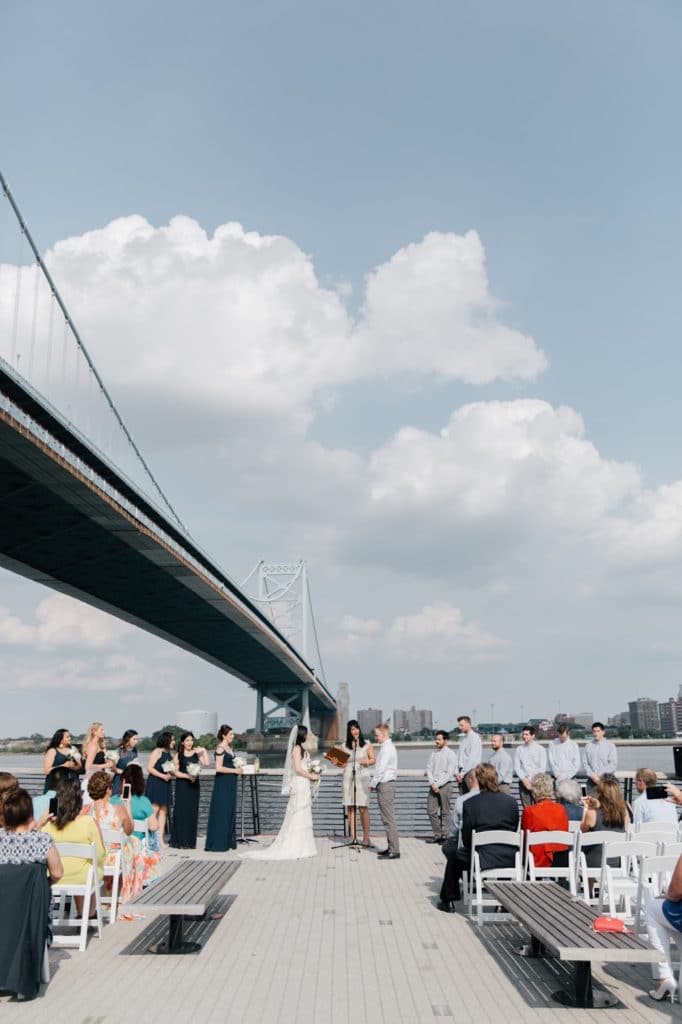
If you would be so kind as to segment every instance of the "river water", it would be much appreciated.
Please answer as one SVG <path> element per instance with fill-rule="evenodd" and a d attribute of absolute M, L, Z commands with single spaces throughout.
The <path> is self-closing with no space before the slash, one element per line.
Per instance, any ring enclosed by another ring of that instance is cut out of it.
<path fill-rule="evenodd" d="M 682 740 L 650 744 L 626 742 L 617 744 L 619 770 L 634 771 L 641 767 L 649 767 L 673 777 L 675 776 L 673 751 L 673 746 L 679 746 L 682 750 Z M 17 774 L 41 773 L 43 754 L 18 754 L 0 753 L 0 771 L 7 771 Z M 399 769 L 414 770 L 424 769 L 431 750 L 436 748 L 428 744 L 398 745 L 398 755 Z M 279 752 L 272 755 L 261 755 L 261 763 L 264 768 L 283 768 L 284 754 Z M 484 761 L 490 757 L 490 747 L 484 744 Z M 140 760 L 145 767 L 148 754 L 142 754 Z M 456 743 L 450 744 L 456 751 Z M 513 745 L 510 745 L 510 751 L 513 755 Z"/>

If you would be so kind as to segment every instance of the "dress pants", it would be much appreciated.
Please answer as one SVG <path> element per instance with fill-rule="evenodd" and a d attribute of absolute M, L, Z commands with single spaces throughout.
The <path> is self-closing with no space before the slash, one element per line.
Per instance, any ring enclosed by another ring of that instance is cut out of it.
<path fill-rule="evenodd" d="M 449 782 L 439 788 L 438 793 L 429 788 L 427 802 L 427 812 L 429 817 L 434 838 L 445 838 L 451 834 L 453 825 L 452 818 L 452 783 Z"/>
<path fill-rule="evenodd" d="M 522 781 L 519 779 L 519 795 L 523 808 L 535 803 L 531 790 L 525 787 Z"/>
<path fill-rule="evenodd" d="M 446 866 L 440 894 L 440 899 L 445 902 L 457 901 L 461 900 L 461 879 L 464 872 L 469 870 L 471 858 L 471 851 L 457 845 L 457 839 L 452 838 L 443 843 L 442 851 L 446 859 Z"/>
<path fill-rule="evenodd" d="M 394 806 L 395 790 L 395 781 L 378 783 L 376 790 L 378 804 L 383 824 L 386 831 L 388 849 L 390 853 L 399 853 L 399 840 L 395 818 Z"/>

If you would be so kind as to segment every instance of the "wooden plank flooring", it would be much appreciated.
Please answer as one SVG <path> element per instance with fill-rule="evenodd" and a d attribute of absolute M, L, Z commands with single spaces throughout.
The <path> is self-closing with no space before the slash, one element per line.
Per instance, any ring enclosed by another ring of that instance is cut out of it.
<path fill-rule="evenodd" d="M 621 1007 L 605 1010 L 569 1010 L 552 1003 L 550 993 L 566 983 L 567 968 L 557 960 L 526 961 L 512 952 L 527 939 L 524 930 L 512 924 L 488 924 L 481 931 L 463 916 L 442 914 L 435 908 L 444 862 L 440 849 L 413 838 L 402 840 L 400 861 L 379 861 L 372 852 L 333 851 L 329 840 L 318 840 L 319 857 L 299 862 L 245 862 L 223 887 L 222 916 L 205 928 L 201 953 L 179 957 L 140 955 L 148 928 L 158 917 L 142 906 L 143 919 L 106 926 L 102 940 L 91 938 L 86 952 L 54 950 L 49 953 L 53 979 L 34 1002 L 17 1004 L 0 995 L 0 1018 L 4 1024 L 52 1024 L 61 1020 L 81 1024 L 119 1024 L 128 1006 L 136 1021 L 190 1018 L 212 1024 L 237 1021 L 243 1024 L 385 1024 L 451 1021 L 462 1024 L 501 1019 L 507 1024 L 637 1024 L 680 1020 L 679 1009 L 652 1003 L 645 991 L 652 986 L 648 966 L 626 964 L 595 968 L 595 979 L 604 981 L 623 1003 Z M 191 853 L 219 864 L 229 863 L 236 855 Z M 164 860 L 166 870 L 184 858 L 180 850 Z"/>

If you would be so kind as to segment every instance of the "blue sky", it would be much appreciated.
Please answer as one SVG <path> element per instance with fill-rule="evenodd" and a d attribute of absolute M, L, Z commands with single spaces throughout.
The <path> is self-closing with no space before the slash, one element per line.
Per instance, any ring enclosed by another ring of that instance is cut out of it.
<path fill-rule="evenodd" d="M 231 221 L 261 235 L 282 235 L 309 258 L 321 290 L 341 289 L 348 317 L 362 320 L 367 275 L 431 232 L 460 237 L 473 229 L 484 247 L 488 294 L 499 322 L 533 340 L 548 368 L 524 375 L 496 373 L 483 385 L 434 364 L 387 365 L 311 383 L 306 450 L 347 451 L 369 462 L 407 425 L 434 437 L 463 405 L 536 399 L 575 410 L 602 463 L 636 464 L 645 492 L 682 480 L 678 370 L 680 238 L 679 42 L 682 13 L 676 3 L 615 1 L 568 7 L 545 2 L 343 4 L 205 3 L 192 13 L 180 3 L 99 5 L 0 4 L 0 90 L 13 101 L 4 107 L 0 161 L 38 241 L 45 249 L 136 213 L 159 229 L 179 213 L 194 219 L 209 233 Z M 524 511 L 504 503 L 472 533 L 458 525 L 431 529 L 429 516 L 454 493 L 447 491 L 410 524 L 393 511 L 360 512 L 333 550 L 320 542 L 324 517 L 290 507 L 254 514 L 247 497 L 260 465 L 251 457 L 249 473 L 232 464 L 239 502 L 229 504 L 230 543 L 213 509 L 227 507 L 205 479 L 193 481 L 205 500 L 184 512 L 198 538 L 238 579 L 262 555 L 309 555 L 331 679 L 350 678 L 352 705 L 403 706 L 424 666 L 417 655 L 408 675 L 389 648 L 390 624 L 421 609 L 442 600 L 500 642 L 491 661 L 470 661 L 455 649 L 427 668 L 434 709 L 448 715 L 474 678 L 501 712 L 515 713 L 518 688 L 528 687 L 527 709 L 549 690 L 576 692 L 586 706 L 603 690 L 597 713 L 617 710 L 642 690 L 662 698 L 678 686 L 676 546 L 667 551 L 671 581 L 651 554 L 650 537 L 661 517 L 644 494 L 610 497 L 609 524 L 593 519 L 577 539 L 569 487 L 551 528 L 533 526 L 530 547 L 511 556 L 507 539 L 524 534 Z M 155 450 L 155 432 L 124 384 L 113 379 L 128 420 L 171 495 L 185 495 L 188 476 L 202 472 L 179 440 L 176 451 Z M 605 533 L 631 554 L 634 540 L 622 541 L 621 501 L 629 501 L 628 528 L 649 508 L 652 527 L 644 525 L 649 555 L 610 561 L 598 584 L 585 576 Z M 63 279 L 73 313 L 97 353 L 98 320 L 65 267 Z M 42 594 L 5 577 L 6 605 L 29 617 Z M 295 445 L 288 451 L 304 491 L 311 468 Z M 591 593 L 589 607 L 575 598 L 570 573 L 552 563 L 563 556 L 575 566 L 576 591 Z M 349 619 L 365 622 L 362 645 L 354 649 Z M 420 529 L 441 539 L 433 549 L 416 537 Z M 369 527 L 384 514 L 382 541 Z M 566 458 L 563 444 L 542 460 Z M 205 700 L 221 685 L 211 674 Z M 153 648 L 140 639 L 142 662 Z M 267 433 L 271 409 L 258 422 Z M 253 501 L 268 505 L 255 485 Z M 577 486 L 575 504 L 587 501 Z M 395 530 L 395 551 L 385 540 Z"/>

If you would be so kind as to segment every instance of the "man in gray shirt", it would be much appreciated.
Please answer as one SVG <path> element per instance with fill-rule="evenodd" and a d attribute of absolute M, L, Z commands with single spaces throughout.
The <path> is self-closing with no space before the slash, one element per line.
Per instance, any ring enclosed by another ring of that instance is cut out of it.
<path fill-rule="evenodd" d="M 601 776 L 615 773 L 617 766 L 617 754 L 615 744 L 604 738 L 604 725 L 600 722 L 595 722 L 592 727 L 592 741 L 586 744 L 583 751 L 583 759 L 585 771 L 588 778 L 588 790 L 594 791 Z"/>
<path fill-rule="evenodd" d="M 466 778 L 468 789 L 466 793 L 457 797 L 454 803 L 453 812 L 453 819 L 451 837 L 450 837 L 456 846 L 461 845 L 460 841 L 463 816 L 464 803 L 478 795 L 480 791 L 475 771 L 472 769 L 468 774 Z"/>
<path fill-rule="evenodd" d="M 557 738 L 550 743 L 548 751 L 548 759 L 550 772 L 556 782 L 562 779 L 571 779 L 576 776 L 580 768 L 580 753 L 577 743 L 571 739 L 568 726 L 563 722 L 557 729 Z"/>
<path fill-rule="evenodd" d="M 482 763 L 482 742 L 480 737 L 474 730 L 469 716 L 463 715 L 458 717 L 458 725 L 461 733 L 458 751 L 458 765 L 455 777 L 459 785 L 461 794 L 468 792 L 468 788 L 465 777 L 476 765 Z"/>
<path fill-rule="evenodd" d="M 519 780 L 519 794 L 524 808 L 534 802 L 531 790 L 531 779 L 536 774 L 546 772 L 547 764 L 547 758 L 545 750 L 535 739 L 535 729 L 531 724 L 522 729 L 522 744 L 516 748 L 514 760 L 514 767 Z"/>
<path fill-rule="evenodd" d="M 491 741 L 491 745 L 493 752 L 489 762 L 497 771 L 499 782 L 499 787 L 501 791 L 511 794 L 511 787 L 513 776 L 513 762 L 511 756 L 504 748 L 504 737 L 500 734 L 493 734 Z"/>
<path fill-rule="evenodd" d="M 452 827 L 452 801 L 453 779 L 457 766 L 457 760 L 454 753 L 448 746 L 449 734 L 443 730 L 438 730 L 435 735 L 436 750 L 430 755 L 426 770 L 426 776 L 429 783 L 429 791 L 427 801 L 427 812 L 430 820 L 433 836 L 426 841 L 432 843 L 441 843 L 450 835 Z"/>

